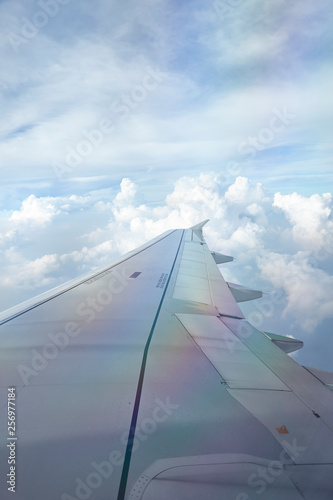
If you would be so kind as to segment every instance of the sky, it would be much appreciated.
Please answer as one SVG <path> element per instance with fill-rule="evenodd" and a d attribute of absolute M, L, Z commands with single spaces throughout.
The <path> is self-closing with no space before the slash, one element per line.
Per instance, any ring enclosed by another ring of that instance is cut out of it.
<path fill-rule="evenodd" d="M 170 228 L 189 227 L 207 218 L 211 219 L 204 232 L 210 249 L 235 256 L 234 262 L 220 266 L 226 280 L 265 291 L 262 299 L 243 305 L 247 318 L 259 329 L 303 339 L 305 347 L 293 356 L 301 364 L 333 371 L 333 303 L 332 136 L 333 100 L 332 29 L 333 7 L 331 1 L 237 0 L 177 1 L 173 0 L 112 1 L 108 0 L 0 0 L 1 107 L 0 124 L 0 310 L 7 308 L 92 269 L 102 266 Z"/>

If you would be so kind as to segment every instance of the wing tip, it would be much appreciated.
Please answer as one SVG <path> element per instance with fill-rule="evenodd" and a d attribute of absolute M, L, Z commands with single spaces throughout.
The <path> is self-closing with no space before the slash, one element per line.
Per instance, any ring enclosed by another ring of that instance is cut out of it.
<path fill-rule="evenodd" d="M 209 219 L 207 219 L 203 221 L 189 228 L 189 229 L 194 230 L 201 230 L 209 221 Z"/>

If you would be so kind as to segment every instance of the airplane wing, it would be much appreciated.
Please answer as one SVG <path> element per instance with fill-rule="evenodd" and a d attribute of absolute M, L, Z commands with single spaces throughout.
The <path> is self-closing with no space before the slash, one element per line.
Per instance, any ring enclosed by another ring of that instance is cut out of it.
<path fill-rule="evenodd" d="M 285 353 L 302 347 L 301 341 L 258 331 L 244 317 L 237 303 L 260 296 L 260 292 L 225 282 L 216 264 L 232 259 L 209 250 L 201 231 L 206 221 L 189 229 L 169 231 L 110 265 L 58 287 L 0 315 L 0 379 L 1 499 L 32 500 L 173 500 L 332 499 L 333 493 L 333 374 L 302 367 Z"/>

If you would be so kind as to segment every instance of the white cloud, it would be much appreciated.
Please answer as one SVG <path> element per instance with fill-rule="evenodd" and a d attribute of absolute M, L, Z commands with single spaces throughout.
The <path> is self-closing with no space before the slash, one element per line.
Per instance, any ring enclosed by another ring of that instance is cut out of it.
<path fill-rule="evenodd" d="M 252 204 L 252 208 L 254 203 L 258 201 L 262 202 L 265 198 L 265 191 L 261 183 L 258 183 L 254 186 L 252 185 L 250 180 L 245 177 L 239 176 L 234 183 L 228 189 L 225 195 L 226 198 L 232 203 Z"/>
<path fill-rule="evenodd" d="M 126 175 L 142 180 L 149 167 L 160 183 L 159 190 L 163 190 L 164 181 L 206 170 L 224 169 L 237 153 L 238 146 L 268 125 L 273 109 L 285 107 L 297 115 L 297 119 L 268 145 L 273 158 L 269 163 L 258 154 L 260 180 L 278 178 L 292 170 L 298 174 L 313 173 L 313 164 L 323 174 L 330 159 L 331 107 L 327 106 L 333 70 L 327 65 L 329 26 L 327 12 L 330 3 L 310 1 L 301 10 L 287 2 L 273 1 L 268 3 L 258 0 L 229 8 L 230 14 L 223 23 L 214 12 L 213 3 L 194 2 L 190 11 L 185 4 L 171 10 L 165 0 L 154 2 L 144 0 L 129 10 L 125 4 L 98 0 L 94 9 L 84 2 L 77 5 L 68 4 L 15 53 L 8 40 L 9 31 L 20 32 L 23 15 L 31 20 L 39 8 L 36 3 L 19 1 L 1 3 L 1 53 L 4 69 L 0 76 L 0 86 L 3 91 L 0 146 L 4 167 L 2 178 L 8 181 L 13 178 L 33 182 L 48 181 L 48 193 L 67 193 L 66 184 L 60 185 L 52 168 L 53 162 L 63 162 L 70 148 L 74 148 L 85 139 L 84 133 L 97 127 L 102 118 L 113 120 L 117 127 L 78 167 L 68 174 L 68 179 L 109 175 L 117 182 L 125 169 Z M 112 110 L 112 101 L 124 99 L 140 84 L 147 73 L 147 66 L 163 69 L 164 81 L 141 102 L 127 106 L 128 118 L 122 122 Z M 238 156 L 244 178 L 256 171 L 257 165 L 251 165 Z M 297 148 L 297 162 L 294 155 L 280 157 L 279 147 Z M 222 82 L 215 76 L 218 65 L 225 76 Z M 300 151 L 313 153 L 313 157 L 307 153 L 303 164 L 298 158 Z M 295 25 L 303 43 L 295 43 Z M 316 161 L 321 154 L 323 161 Z"/>
<path fill-rule="evenodd" d="M 243 176 L 239 177 L 229 186 L 225 186 L 222 176 L 212 172 L 190 177 L 180 177 L 164 201 L 157 204 L 147 204 L 139 186 L 129 178 L 123 179 L 117 192 L 105 189 L 81 196 L 42 197 L 30 196 L 23 201 L 20 209 L 7 219 L 1 243 L 3 250 L 0 266 L 1 275 L 0 284 L 8 290 L 10 299 L 19 289 L 23 299 L 33 290 L 40 291 L 109 262 L 169 229 L 191 226 L 205 219 L 211 219 L 205 230 L 206 239 L 211 249 L 236 257 L 236 263 L 224 267 L 223 272 L 227 280 L 256 288 L 281 289 L 287 297 L 283 315 L 300 325 L 307 332 L 313 331 L 324 319 L 332 317 L 333 305 L 330 298 L 333 294 L 332 278 L 329 273 L 333 250 L 330 246 L 318 247 L 322 237 L 329 232 L 331 227 L 329 205 L 332 198 L 328 195 L 315 195 L 307 198 L 296 193 L 285 196 L 278 194 L 270 196 L 264 186 Z M 294 238 L 286 238 L 289 222 L 294 232 Z"/>
<path fill-rule="evenodd" d="M 20 209 L 13 212 L 10 218 L 11 221 L 16 224 L 21 224 L 44 225 L 51 222 L 53 218 L 60 214 L 66 214 L 85 205 L 88 200 L 87 198 L 74 195 L 67 198 L 63 197 L 44 197 L 38 198 L 34 195 L 29 195 L 22 203 Z"/>
<path fill-rule="evenodd" d="M 273 206 L 281 209 L 292 226 L 292 232 L 294 240 L 298 243 L 303 245 L 308 248 L 314 249 L 322 246 L 333 233 L 333 223 L 331 219 L 331 213 L 332 195 L 328 193 L 321 195 L 315 194 L 309 197 L 305 197 L 295 192 L 291 194 L 285 195 L 276 192 Z"/>
<path fill-rule="evenodd" d="M 305 331 L 312 332 L 324 319 L 333 317 L 333 277 L 322 270 L 311 266 L 310 252 L 300 251 L 293 255 L 287 255 L 268 252 L 258 258 L 258 266 L 262 273 L 263 278 L 269 281 L 277 288 L 281 288 L 285 291 L 287 299 L 287 305 L 284 312 L 285 315 L 294 316 Z"/>
<path fill-rule="evenodd" d="M 14 211 L 11 217 L 11 220 L 16 223 L 24 222 L 28 222 L 42 225 L 50 221 L 55 215 L 59 214 L 59 211 L 52 202 L 50 198 L 37 199 L 35 195 L 31 195 L 26 199 L 22 203 L 21 209 L 18 211 Z"/>
<path fill-rule="evenodd" d="M 121 207 L 119 208 L 126 206 L 130 203 L 133 203 L 135 200 L 135 196 L 137 192 L 137 186 L 128 178 L 124 178 L 121 182 L 120 187 L 120 191 L 116 196 L 114 202 L 114 206 L 117 207 Z"/>
<path fill-rule="evenodd" d="M 57 282 L 57 277 L 53 274 L 60 269 L 60 263 L 57 255 L 53 254 L 45 255 L 34 260 L 28 260 L 19 252 L 15 248 L 11 247 L 5 252 L 6 262 L 6 268 L 3 270 L 1 278 L 1 285 L 9 292 L 14 288 L 17 292 L 21 289 L 26 290 L 38 290 L 45 287 L 50 288 Z"/>

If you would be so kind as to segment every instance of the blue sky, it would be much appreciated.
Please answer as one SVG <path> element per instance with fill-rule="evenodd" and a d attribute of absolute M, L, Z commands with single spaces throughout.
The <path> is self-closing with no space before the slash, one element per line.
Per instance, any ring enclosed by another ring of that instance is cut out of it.
<path fill-rule="evenodd" d="M 306 346 L 296 357 L 300 362 L 332 370 L 332 342 L 333 288 L 332 199 L 332 90 L 332 6 L 330 1 L 228 0 L 200 1 L 151 0 L 118 2 L 78 0 L 0 1 L 1 65 L 0 167 L 1 171 L 0 213 L 0 287 L 3 309 L 94 267 L 101 265 L 169 228 L 188 226 L 208 217 L 207 240 L 215 250 L 233 254 L 238 260 L 222 269 L 228 280 L 262 288 L 269 294 L 278 289 L 285 299 L 268 314 L 262 312 L 262 328 L 304 339 Z M 258 307 L 254 303 L 247 306 L 249 314 Z"/>

